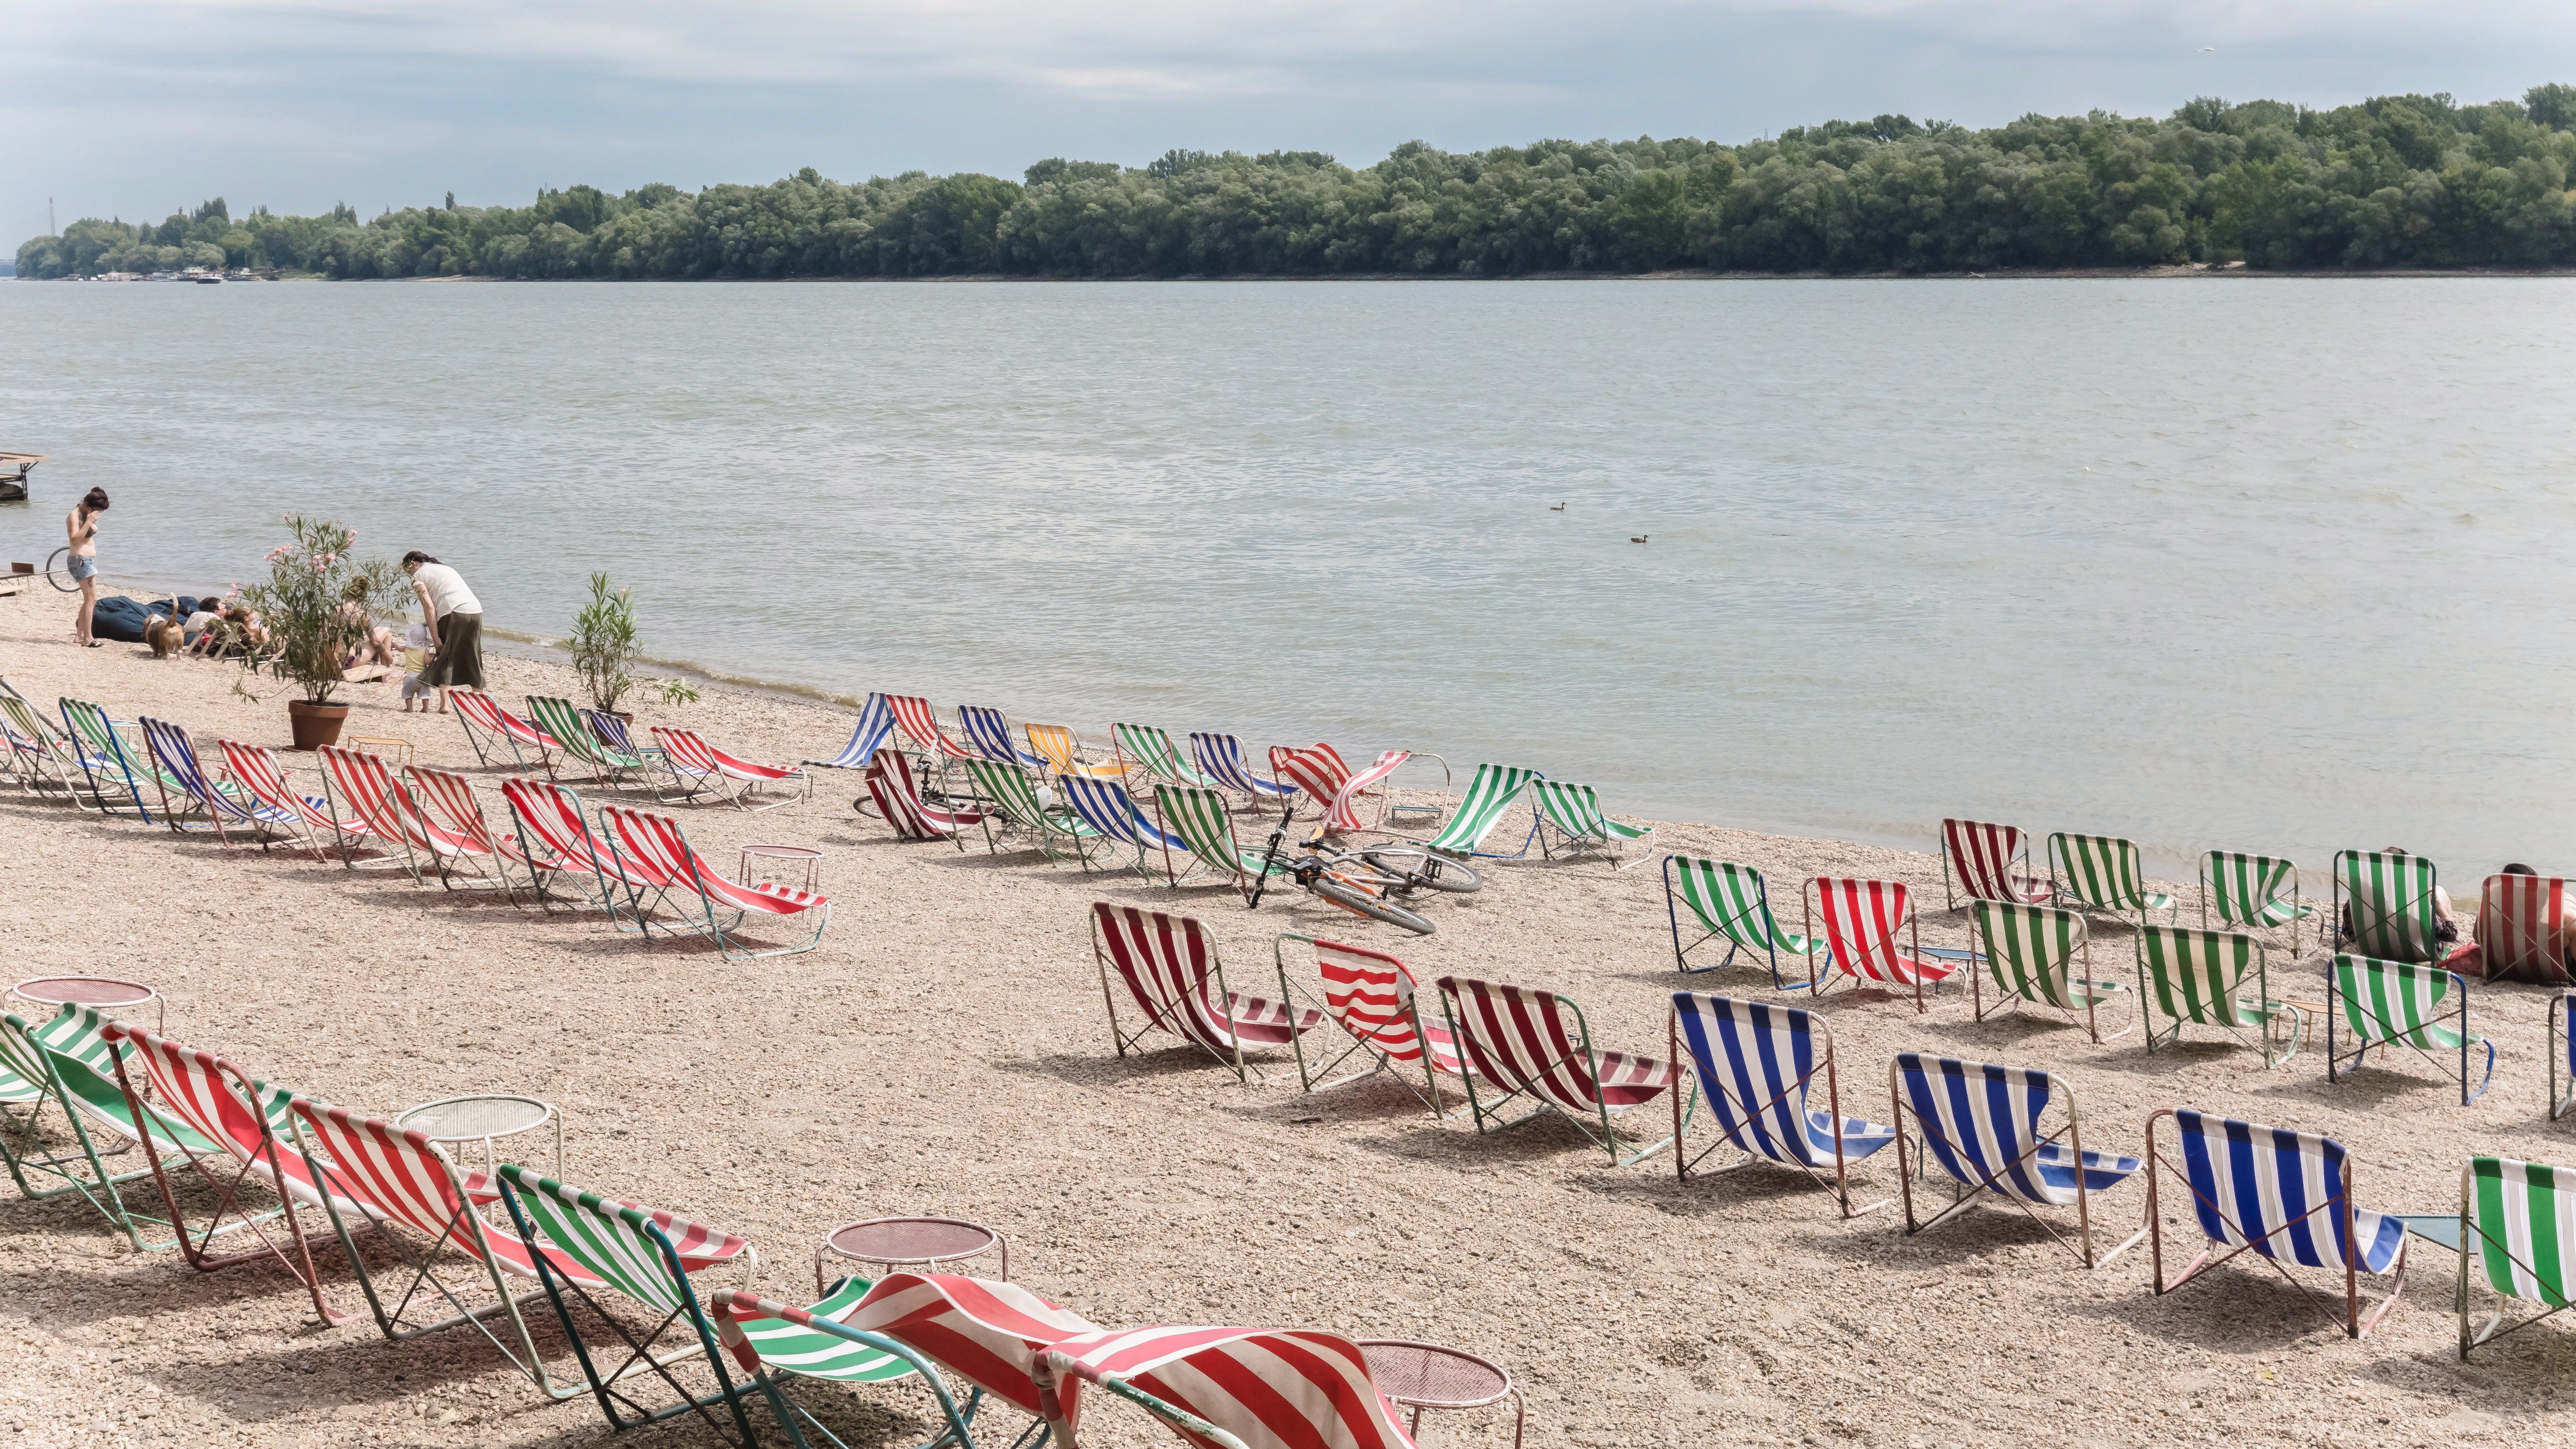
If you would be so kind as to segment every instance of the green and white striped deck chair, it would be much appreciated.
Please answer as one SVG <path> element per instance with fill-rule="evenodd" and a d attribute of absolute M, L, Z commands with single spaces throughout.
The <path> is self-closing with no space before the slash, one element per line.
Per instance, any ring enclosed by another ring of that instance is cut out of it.
<path fill-rule="evenodd" d="M 128 1207 L 119 1185 L 152 1175 L 148 1161 L 121 1172 L 111 1170 L 106 1161 L 133 1150 L 148 1131 L 155 1151 L 169 1158 L 222 1157 L 222 1149 L 181 1122 L 146 1106 L 139 1118 L 116 1079 L 112 1047 L 101 1034 L 110 1019 L 93 1007 L 68 1005 L 41 1026 L 33 1027 L 15 1013 L 0 1017 L 0 1079 L 0 1097 L 14 1120 L 0 1125 L 6 1165 L 17 1188 L 28 1199 L 43 1199 L 76 1193 L 142 1252 L 180 1246 L 176 1228 L 167 1219 Z M 43 1133 L 48 1124 L 72 1141 L 75 1150 L 43 1156 Z M 260 1223 L 284 1213 L 282 1206 L 252 1218 Z M 226 1224 L 227 1233 L 250 1225 L 238 1219 Z"/>
<path fill-rule="evenodd" d="M 2267 952 L 2260 940 L 2245 934 L 2149 924 L 2140 927 L 2136 940 L 2141 1009 L 2171 1024 L 2160 1031 L 2156 1019 L 2148 1019 L 2145 1041 L 2150 1052 L 2178 1040 L 2186 1024 L 2217 1027 L 2244 1043 L 2261 1047 L 2267 1069 L 2286 1061 L 2296 1052 L 2301 1013 L 2296 1007 L 2268 998 Z M 2274 1028 L 2286 1019 L 2286 1033 Z M 2250 983 L 2252 995 L 2242 994 Z"/>
<path fill-rule="evenodd" d="M 1291 874 L 1284 864 L 1269 862 L 1266 851 L 1244 851 L 1237 842 L 1228 805 L 1216 788 L 1157 784 L 1153 793 L 1159 825 L 1182 840 L 1191 855 L 1224 876 L 1244 894 L 1248 904 L 1255 885 L 1267 873 L 1276 877 Z M 1167 883 L 1176 890 L 1183 876 L 1164 847 Z"/>
<path fill-rule="evenodd" d="M 0 717 L 24 744 L 12 747 L 12 757 L 25 789 L 40 795 L 59 789 L 65 798 L 84 809 L 104 809 L 106 803 L 88 795 L 78 754 L 61 730 L 45 720 L 28 699 L 0 679 Z"/>
<path fill-rule="evenodd" d="M 1040 800 L 1035 783 L 1023 767 L 982 759 L 960 761 L 981 804 L 981 821 L 990 854 L 998 852 L 996 833 L 1016 833 L 1045 854 L 1051 863 L 1060 860 L 1058 839 L 1077 861 L 1084 861 L 1087 846 L 1098 841 L 1100 834 L 1065 805 L 1050 806 Z"/>
<path fill-rule="evenodd" d="M 2437 871 L 2431 860 L 2399 851 L 2338 851 L 2332 866 L 2338 945 L 2381 960 L 2425 963 L 2439 959 L 2442 952 L 2438 931 Z"/>
<path fill-rule="evenodd" d="M 2048 847 L 2054 902 L 2084 911 L 2117 914 L 2136 913 L 2142 926 L 2147 913 L 2160 911 L 2178 915 L 2178 902 L 2174 896 L 2147 889 L 2139 846 L 2126 838 L 2058 832 L 2049 836 Z"/>
<path fill-rule="evenodd" d="M 2286 859 L 2212 850 L 2202 860 L 2202 926 L 2210 927 L 2213 917 L 2220 928 L 2244 930 L 2290 927 L 2292 959 L 2297 954 L 2297 923 L 2314 915 L 2318 907 L 2301 899 L 2299 872 L 2294 863 Z"/>
<path fill-rule="evenodd" d="M 2468 988 L 2464 977 L 2439 967 L 2341 954 L 2334 958 L 2328 973 L 2327 1043 L 2329 1082 L 2339 1081 L 2339 1073 L 2360 1065 L 2372 1046 L 2405 1045 L 2458 1082 L 2464 1107 L 2490 1086 L 2496 1057 L 2493 1042 L 2468 1032 Z M 2486 1047 L 2486 1073 L 2473 1091 L 2467 1081 L 2471 1045 Z M 2349 1052 L 2339 1048 L 2335 1029 L 2340 1018 L 2352 1040 Z M 2446 1058 L 2457 1053 L 2456 1069 Z"/>
<path fill-rule="evenodd" d="M 1530 781 L 1544 778 L 1539 770 L 1483 763 L 1477 767 L 1464 794 L 1435 838 L 1420 843 L 1429 849 L 1471 858 L 1524 859 L 1532 841 L 1538 836 L 1538 818 L 1534 807 L 1530 834 L 1512 854 L 1483 851 L 1479 846 L 1510 807 L 1521 799 Z"/>
<path fill-rule="evenodd" d="M 562 752 L 589 766 L 597 783 L 608 786 L 630 776 L 641 776 L 648 764 L 641 756 L 609 746 L 590 725 L 589 713 L 563 697 L 528 695 L 526 699 L 533 722 L 562 746 Z M 551 778 L 557 778 L 551 753 L 543 760 Z"/>
<path fill-rule="evenodd" d="M 1664 857 L 1663 877 L 1678 973 L 1693 974 L 1721 969 L 1731 963 L 1739 950 L 1752 950 L 1765 956 L 1776 989 L 1787 990 L 1791 983 L 1782 976 L 1779 963 L 1782 951 L 1804 959 L 1822 948 L 1822 940 L 1783 929 L 1770 907 L 1765 878 L 1755 867 L 1706 858 L 1671 855 Z M 1730 942 L 1727 956 L 1713 966 L 1691 967 L 1687 962 L 1687 952 L 1721 936 Z M 1690 908 L 1703 933 L 1686 946 L 1680 939 L 1677 904 Z"/>
<path fill-rule="evenodd" d="M 2456 1299 L 2459 1354 L 2464 1361 L 2472 1348 L 2532 1325 L 2576 1305 L 2576 1175 L 2542 1164 L 2495 1157 L 2472 1157 L 2462 1171 L 2458 1229 L 2461 1254 Z M 2473 1265 L 2491 1291 L 2506 1298 L 2545 1305 L 2545 1310 L 2508 1324 L 2502 1303 L 2479 1324 L 2473 1325 L 2470 1298 Z"/>
<path fill-rule="evenodd" d="M 2095 1045 L 2122 1035 L 2137 1026 L 2133 1010 L 2131 1022 L 2106 1036 L 2099 1020 L 2099 1007 L 2126 994 L 2122 983 L 2094 978 L 2090 960 L 2089 932 L 2081 912 L 2053 907 L 1980 900 L 1970 902 L 1972 928 L 1987 968 L 1983 976 L 1971 971 L 1975 1018 L 1982 1023 L 1991 1014 L 1982 1005 L 1983 979 L 1991 978 L 2000 990 L 1997 1011 L 2026 1002 L 2049 1007 L 2079 1021 Z"/>
<path fill-rule="evenodd" d="M 147 824 L 152 821 L 139 790 L 142 783 L 155 777 L 149 753 L 140 740 L 129 743 L 118 731 L 103 706 L 63 695 L 58 702 L 74 760 L 86 778 L 85 793 L 98 802 L 103 813 L 112 813 L 111 807 L 120 803 Z"/>
<path fill-rule="evenodd" d="M 1526 784 L 1538 814 L 1534 827 L 1544 858 L 1553 859 L 1557 852 L 1591 851 L 1610 859 L 1615 872 L 1643 862 L 1650 857 L 1621 860 L 1622 847 L 1652 835 L 1653 827 L 1634 827 L 1609 818 L 1603 811 L 1593 786 L 1559 782 L 1536 776 Z"/>
<path fill-rule="evenodd" d="M 1211 787 L 1217 784 L 1184 759 L 1165 730 L 1155 726 L 1112 723 L 1114 754 L 1132 789 L 1139 773 L 1151 780 L 1186 786 Z"/>

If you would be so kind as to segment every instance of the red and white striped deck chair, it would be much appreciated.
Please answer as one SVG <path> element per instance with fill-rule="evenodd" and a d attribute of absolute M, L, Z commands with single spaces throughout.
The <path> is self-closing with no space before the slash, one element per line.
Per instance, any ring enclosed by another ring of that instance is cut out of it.
<path fill-rule="evenodd" d="M 327 798 L 335 815 L 343 802 L 376 838 L 403 851 L 398 861 L 389 852 L 383 859 L 368 862 L 369 867 L 401 865 L 420 883 L 419 858 L 429 857 L 443 885 L 451 887 L 448 862 L 480 853 L 473 842 L 431 821 L 379 755 L 325 744 L 317 749 Z M 343 865 L 354 871 L 358 868 L 343 836 Z"/>
<path fill-rule="evenodd" d="M 664 799 L 687 799 L 708 790 L 735 807 L 756 813 L 810 798 L 812 777 L 799 768 L 755 764 L 716 749 L 695 731 L 655 725 L 651 731 L 663 748 L 658 762 L 670 775 L 676 795 L 664 795 Z M 755 806 L 748 801 L 765 786 L 777 785 L 793 781 L 793 791 Z"/>
<path fill-rule="evenodd" d="M 879 813 L 901 840 L 948 840 L 964 848 L 957 835 L 963 827 L 979 824 L 983 817 L 981 811 L 925 804 L 917 788 L 908 758 L 901 751 L 889 747 L 880 750 L 863 777 Z"/>
<path fill-rule="evenodd" d="M 1597 1051 L 1578 1005 L 1556 992 L 1452 976 L 1439 979 L 1444 1019 L 1460 1050 L 1471 1114 L 1480 1133 L 1503 1130 L 1545 1113 L 1555 1113 L 1608 1152 L 1614 1166 L 1630 1165 L 1671 1146 L 1686 1129 L 1697 1100 L 1698 1083 L 1674 1063 L 1632 1053 Z M 1622 1155 L 1615 1119 L 1673 1089 L 1689 1091 L 1689 1106 L 1677 1116 L 1676 1133 Z M 1503 1121 L 1501 1109 L 1516 1096 L 1528 1096 L 1536 1105 L 1520 1117 Z M 1488 1106 L 1476 1091 L 1479 1078 L 1503 1093 Z"/>
<path fill-rule="evenodd" d="M 1354 773 L 1329 743 L 1320 742 L 1307 748 L 1273 747 L 1269 755 L 1274 776 L 1295 784 L 1322 807 L 1319 831 L 1324 834 L 1381 831 L 1392 804 L 1392 792 L 1378 787 L 1413 756 L 1406 750 L 1386 750 L 1368 768 Z M 1364 805 L 1370 808 L 1366 816 L 1361 812 Z"/>
<path fill-rule="evenodd" d="M 1936 987 L 1964 963 L 1976 960 L 1972 952 L 1922 947 L 1908 887 L 1901 882 L 1821 877 L 1809 880 L 1802 894 L 1805 933 L 1814 938 L 1816 921 L 1821 914 L 1825 950 L 1810 958 L 1810 994 L 1823 994 L 1820 960 L 1829 959 L 1836 970 L 1853 980 L 1911 989 L 1919 1013 L 1927 1009 L 1922 988 L 1927 981 Z"/>
<path fill-rule="evenodd" d="M 2044 875 L 2033 876 L 2028 837 L 2019 827 L 1947 817 L 1942 824 L 1945 909 L 1957 910 L 1962 896 L 1968 901 L 1982 900 L 2025 905 L 2045 904 L 2052 898 L 2053 884 Z"/>
<path fill-rule="evenodd" d="M 878 1280 L 858 1303 L 837 1319 L 841 1325 L 896 1341 L 978 1389 L 1036 1418 L 1043 1414 L 1036 1378 L 1037 1355 L 1054 1344 L 1101 1333 L 1097 1325 L 1015 1283 L 943 1274 L 893 1272 Z M 756 1348 L 743 1331 L 743 1325 L 775 1317 L 810 1328 L 813 1316 L 801 1309 L 725 1290 L 710 1302 L 724 1345 L 749 1373 L 761 1372 Z"/>
<path fill-rule="evenodd" d="M 1033 1368 L 1043 1417 L 1056 1444 L 1076 1449 L 1086 1386 L 1095 1386 L 1144 1410 L 1196 1449 L 1412 1449 L 1414 1441 L 1376 1384 L 1359 1345 L 1344 1337 L 1323 1331 L 1180 1326 L 1147 1326 L 1068 1338 L 1038 1353 Z"/>
<path fill-rule="evenodd" d="M 1214 941 L 1197 919 L 1095 901 L 1090 912 L 1091 937 L 1117 1053 L 1122 1059 L 1152 1031 L 1168 1031 L 1203 1049 L 1245 1081 L 1253 1074 L 1243 1052 L 1281 1047 L 1323 1022 L 1323 1012 L 1228 991 Z M 1132 1034 L 1119 1024 L 1116 992 L 1110 981 L 1113 969 L 1145 1018 Z"/>
<path fill-rule="evenodd" d="M 293 789 L 283 771 L 267 748 L 226 739 L 217 741 L 230 779 L 259 802 L 291 817 L 302 837 L 301 843 L 313 852 L 318 863 L 328 861 L 322 843 L 324 831 L 344 843 L 350 838 L 372 836 L 364 821 L 353 816 L 342 820 L 325 797 L 306 796 Z M 267 836 L 264 822 L 259 841 L 265 849 Z"/>
<path fill-rule="evenodd" d="M 500 745 L 508 747 L 511 763 L 523 767 L 533 766 L 551 771 L 549 752 L 563 752 L 563 746 L 543 729 L 510 713 L 498 699 L 479 689 L 455 688 L 448 691 L 460 723 L 481 764 L 488 766 L 495 764 Z M 478 732 L 495 742 L 489 750 Z"/>
<path fill-rule="evenodd" d="M 2563 878 L 2514 873 L 2489 876 L 2483 884 L 2475 932 L 2481 947 L 2481 971 L 2486 980 L 2565 986 L 2571 984 L 2570 963 L 2562 951 L 2565 943 L 2560 924 L 2566 907 L 2567 883 Z"/>
<path fill-rule="evenodd" d="M 1387 953 L 1285 932 L 1273 941 L 1283 1001 L 1294 1002 L 1312 994 L 1292 979 L 1287 964 L 1291 942 L 1302 947 L 1295 956 L 1313 958 L 1320 983 L 1325 1019 L 1350 1039 L 1327 1060 L 1310 1065 L 1303 1036 L 1295 1043 L 1303 1090 L 1310 1093 L 1387 1072 L 1442 1119 L 1447 1116 L 1439 1076 L 1463 1077 L 1466 1069 L 1452 1035 L 1443 1022 L 1425 1022 L 1418 1010 L 1416 980 L 1402 961 Z M 1356 1052 L 1370 1057 L 1371 1066 L 1335 1078 L 1329 1075 Z M 1404 1068 L 1419 1065 L 1429 1094 L 1413 1086 Z"/>
<path fill-rule="evenodd" d="M 568 787 L 530 777 L 517 777 L 503 781 L 500 791 L 512 814 L 516 834 L 528 853 L 542 855 L 553 862 L 552 874 L 577 878 L 597 894 L 591 901 L 604 909 L 618 930 L 643 929 L 620 921 L 615 897 L 621 888 L 632 894 L 645 889 L 661 889 L 655 882 L 629 876 L 610 848 L 591 830 L 581 798 Z M 542 878 L 536 884 L 541 906 L 550 910 Z"/>
<path fill-rule="evenodd" d="M 299 1097 L 290 1100 L 290 1117 L 299 1147 L 321 1165 L 324 1205 L 382 1334 L 398 1342 L 468 1322 L 551 1399 L 564 1400 L 591 1392 L 582 1376 L 558 1385 L 549 1373 L 518 1310 L 545 1292 L 542 1285 L 514 1294 L 502 1275 L 536 1280 L 536 1253 L 544 1252 L 549 1272 L 589 1290 L 611 1287 L 574 1257 L 544 1243 L 533 1244 L 475 1210 L 493 1194 L 478 1174 L 467 1176 L 422 1133 Z M 689 1273 L 720 1263 L 758 1260 L 748 1241 L 652 1211 Z M 384 1230 L 382 1236 L 404 1260 L 403 1291 L 390 1305 L 349 1238 L 351 1223 L 339 1204 L 351 1203 Z M 474 1306 L 462 1295 L 475 1290 L 440 1274 L 460 1268 L 489 1287 L 493 1301 Z M 441 1301 L 455 1311 L 446 1318 L 425 1322 L 413 1318 L 412 1307 Z M 515 1348 L 484 1320 L 506 1315 Z M 405 1232 L 427 1239 L 426 1245 L 406 1241 Z"/>
<path fill-rule="evenodd" d="M 925 770 L 935 772 L 943 788 L 954 762 L 981 757 L 970 745 L 948 734 L 940 723 L 933 707 L 925 697 L 888 694 L 887 698 L 897 735 L 913 744 Z"/>
<path fill-rule="evenodd" d="M 693 894 L 699 906 L 697 918 L 671 934 L 706 934 L 727 960 L 747 960 L 808 951 L 817 946 L 830 918 L 830 900 L 820 893 L 764 882 L 745 885 L 729 880 L 690 845 L 679 822 L 672 817 L 620 806 L 601 806 L 600 813 L 607 841 L 619 867 L 630 878 L 655 879 L 658 904 L 675 905 L 686 915 L 685 901 Z M 747 919 L 780 920 L 801 916 L 815 922 L 812 934 L 800 943 L 767 949 L 747 949 L 737 933 Z M 639 893 L 634 897 L 638 918 L 650 935 L 652 919 Z"/>
<path fill-rule="evenodd" d="M 528 872 L 532 887 L 537 886 L 540 873 L 560 870 L 563 864 L 540 848 L 530 851 L 520 835 L 495 832 L 469 778 L 458 773 L 415 765 L 405 767 L 424 810 L 438 826 L 472 847 L 464 858 L 474 861 L 478 868 L 487 857 L 499 884 L 515 906 L 516 896 L 507 867 L 515 865 Z"/>

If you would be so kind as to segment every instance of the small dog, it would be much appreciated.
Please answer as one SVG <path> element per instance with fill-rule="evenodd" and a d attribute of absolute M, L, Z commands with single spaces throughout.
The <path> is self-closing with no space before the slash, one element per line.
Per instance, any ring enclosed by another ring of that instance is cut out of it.
<path fill-rule="evenodd" d="M 184 638 L 182 626 L 174 621 L 156 615 L 145 625 L 144 638 L 155 659 L 166 659 L 182 649 Z"/>

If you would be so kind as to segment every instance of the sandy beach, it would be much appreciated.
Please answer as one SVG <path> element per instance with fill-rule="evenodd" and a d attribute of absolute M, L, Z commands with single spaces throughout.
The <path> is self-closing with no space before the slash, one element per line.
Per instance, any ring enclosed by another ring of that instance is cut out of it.
<path fill-rule="evenodd" d="M 2272 1271 L 2245 1258 L 2174 1297 L 2151 1296 L 2144 1248 L 2090 1274 L 2006 1203 L 1908 1240 L 1893 1209 L 1838 1222 L 1827 1195 L 1784 1167 L 1677 1185 L 1669 1153 L 1620 1169 L 1562 1125 L 1541 1120 L 1492 1137 L 1432 1116 L 1386 1079 L 1308 1097 L 1284 1053 L 1249 1087 L 1180 1044 L 1121 1060 L 1113 1053 L 1084 920 L 1097 898 L 1198 915 L 1213 929 L 1235 990 L 1275 989 L 1271 941 L 1284 930 L 1327 935 L 1399 954 L 1425 983 L 1450 972 L 1562 989 L 1583 1006 L 1600 1047 L 1664 1054 L 1668 992 L 1685 987 L 1781 1000 L 1760 968 L 1675 975 L 1656 870 L 1509 862 L 1475 896 L 1433 903 L 1434 937 L 1363 923 L 1292 889 L 1252 912 L 1225 886 L 1165 888 L 1016 855 L 903 842 L 851 810 L 858 775 L 823 770 L 810 802 L 756 816 L 704 805 L 677 810 L 698 848 L 729 865 L 743 841 L 818 845 L 834 919 L 813 953 L 738 965 L 697 944 L 638 944 L 587 912 L 539 913 L 501 898 L 92 816 L 12 790 L 0 797 L 0 931 L 13 978 L 87 972 L 151 981 L 167 996 L 169 1033 L 311 1095 L 376 1115 L 475 1090 L 534 1093 L 564 1112 L 568 1181 L 750 1237 L 770 1296 L 808 1302 L 814 1242 L 837 1222 L 887 1214 L 954 1214 L 1007 1233 L 1014 1278 L 1100 1323 L 1266 1323 L 1451 1344 L 1506 1365 L 1528 1395 L 1528 1446 L 2399 1444 L 2568 1442 L 2576 1335 L 2551 1322 L 2457 1362 L 2450 1305 L 2455 1258 L 2418 1243 L 2405 1296 L 2371 1338 L 2348 1341 Z M 470 1331 L 386 1343 L 334 1253 L 326 1288 L 359 1321 L 325 1330 L 296 1283 L 271 1264 L 198 1275 L 173 1252 L 139 1257 L 78 1201 L 0 1201 L 0 1421 L 10 1445 L 574 1445 L 612 1437 L 588 1399 L 550 1405 Z M 2149 1114 L 2178 1105 L 2335 1135 L 2357 1154 L 2365 1208 L 2449 1212 L 2468 1153 L 2576 1161 L 2570 1127 L 2544 1120 L 2544 989 L 2476 985 L 2471 1025 L 2497 1042 L 2496 1086 L 2473 1107 L 2411 1058 L 2329 1086 L 2322 1035 L 2279 1070 L 2206 1034 L 2150 1057 L 2135 1034 L 2102 1047 L 2035 1011 L 1976 1024 L 1962 983 L 1922 1017 L 1898 999 L 1828 997 L 1848 1111 L 1886 1121 L 1889 1058 L 1911 1048 L 2064 1072 L 2081 1103 L 2086 1146 L 2136 1152 Z M 44 592 L 0 601 L 0 674 L 42 704 L 63 695 L 283 748 L 290 687 L 223 664 L 69 645 L 67 604 Z M 1647 845 L 1758 864 L 1782 898 L 1819 872 L 1899 878 L 1916 887 L 1926 944 L 1965 945 L 1965 914 L 1944 914 L 1936 856 L 1668 822 Z M 695 705 L 631 704 L 643 725 L 681 722 L 749 759 L 789 761 L 839 748 L 846 711 L 715 688 Z M 801 1399 L 857 1446 L 912 1445 L 933 1432 L 920 1389 L 811 1386 Z M 392 685 L 353 686 L 347 733 L 396 737 L 490 787 L 452 716 L 401 714 Z M 1427 1415 L 1425 1446 L 1508 1445 L 1507 1412 Z M 494 694 L 574 693 L 566 668 L 492 658 Z M 2095 1200 L 2102 1240 L 2125 1238 L 2145 1202 L 2143 1178 Z M 1133 1411 L 1094 1408 L 1099 1444 L 1172 1442 Z M 2096 973 L 2134 979 L 2128 928 L 2095 923 Z M 2274 995 L 2323 999 L 2322 957 L 2305 943 Z M 2445 885 L 2465 901 L 2497 861 L 2443 861 Z M 1895 1191 L 1892 1152 L 1857 1170 L 1863 1201 Z M 622 1436 L 637 1446 L 712 1442 L 687 1422 Z M 977 1442 L 1006 1443 L 1021 1423 L 996 1410 Z M 650 807 L 647 792 L 584 792 Z"/>

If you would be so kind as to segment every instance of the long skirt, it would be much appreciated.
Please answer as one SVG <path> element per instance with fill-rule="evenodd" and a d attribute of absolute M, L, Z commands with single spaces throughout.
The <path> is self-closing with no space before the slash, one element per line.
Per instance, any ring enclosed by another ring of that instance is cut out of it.
<path fill-rule="evenodd" d="M 421 677 L 424 684 L 441 688 L 485 688 L 485 681 L 480 645 L 480 635 L 483 619 L 480 613 L 450 612 L 437 620 L 438 650 Z"/>

